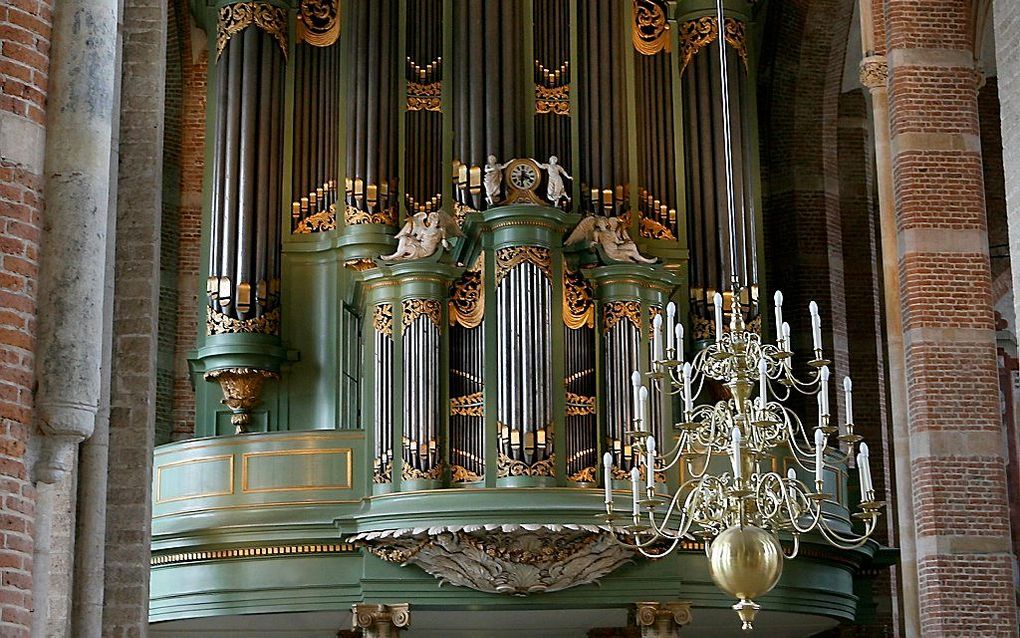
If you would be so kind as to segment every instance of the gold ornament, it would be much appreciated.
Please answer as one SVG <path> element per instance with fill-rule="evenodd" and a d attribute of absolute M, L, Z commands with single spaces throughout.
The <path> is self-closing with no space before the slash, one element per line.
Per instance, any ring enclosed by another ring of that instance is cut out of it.
<path fill-rule="evenodd" d="M 552 114 L 562 116 L 569 116 L 570 112 L 569 91 L 569 85 L 553 87 L 546 87 L 536 83 L 535 88 L 536 99 L 535 108 L 536 114 Z"/>
<path fill-rule="evenodd" d="M 264 314 L 251 319 L 240 320 L 207 306 L 207 335 L 228 334 L 259 334 L 280 335 L 280 307 L 275 308 Z"/>
<path fill-rule="evenodd" d="M 450 398 L 450 414 L 454 416 L 467 416 L 480 417 L 484 416 L 483 391 L 478 391 L 471 394 Z"/>
<path fill-rule="evenodd" d="M 374 305 L 373 312 L 373 326 L 376 332 L 392 337 L 392 325 L 393 313 L 392 304 L 388 303 Z"/>
<path fill-rule="evenodd" d="M 217 60 L 231 38 L 250 26 L 254 25 L 272 36 L 277 42 L 285 58 L 287 54 L 287 11 L 283 8 L 260 2 L 239 2 L 221 7 L 218 12 L 217 33 Z"/>
<path fill-rule="evenodd" d="M 484 285 L 482 273 L 479 269 L 466 271 L 461 278 L 451 287 L 449 305 L 449 325 L 459 325 L 470 330 L 480 325 L 484 318 Z"/>
<path fill-rule="evenodd" d="M 420 470 L 413 468 L 405 461 L 402 468 L 401 476 L 402 480 L 438 480 L 442 478 L 444 466 L 441 462 L 437 464 L 429 470 Z"/>
<path fill-rule="evenodd" d="M 406 99 L 407 111 L 419 111 L 423 110 L 437 112 L 441 111 L 441 82 L 423 83 L 408 81 L 406 92 Z"/>
<path fill-rule="evenodd" d="M 497 477 L 501 478 L 513 476 L 518 477 L 522 476 L 535 477 L 547 476 L 551 477 L 555 476 L 555 454 L 550 455 L 548 459 L 540 461 L 530 465 L 522 461 L 512 459 L 502 452 L 498 454 L 497 465 Z"/>
<path fill-rule="evenodd" d="M 478 482 L 484 480 L 484 476 L 476 474 L 462 466 L 454 464 L 455 465 L 451 465 L 451 482 Z"/>
<path fill-rule="evenodd" d="M 434 324 L 437 328 L 441 328 L 441 305 L 439 301 L 434 299 L 406 299 L 402 301 L 402 326 L 405 328 L 410 325 L 419 317 L 423 315 L 428 317 Z"/>
<path fill-rule="evenodd" d="M 297 34 L 299 39 L 313 46 L 324 47 L 334 44 L 338 39 L 340 32 L 339 0 L 302 0 L 297 13 Z"/>
<path fill-rule="evenodd" d="M 743 623 L 742 630 L 749 631 L 759 606 L 751 600 L 761 596 L 773 589 L 781 577 L 783 566 L 783 550 L 774 535 L 758 527 L 750 525 L 734 525 L 720 533 L 709 545 L 709 572 L 714 583 L 724 591 L 741 601 L 732 607 L 737 611 Z"/>
<path fill-rule="evenodd" d="M 510 270 L 522 263 L 529 262 L 539 268 L 549 278 L 551 262 L 549 249 L 535 246 L 517 246 L 496 250 L 496 282 L 497 286 Z"/>
<path fill-rule="evenodd" d="M 632 0 L 632 42 L 635 50 L 644 55 L 653 55 L 663 51 L 669 52 L 671 48 L 669 33 L 670 28 L 666 16 L 664 3 L 656 0 Z"/>
<path fill-rule="evenodd" d="M 604 331 L 608 332 L 620 321 L 625 319 L 631 322 L 635 328 L 640 329 L 641 315 L 641 306 L 639 302 L 635 301 L 614 301 L 603 304 L 603 325 Z"/>
<path fill-rule="evenodd" d="M 585 326 L 590 328 L 594 327 L 595 312 L 591 289 L 588 283 L 580 272 L 565 270 L 564 275 L 563 306 L 563 319 L 566 326 L 571 329 L 578 329 Z"/>
<path fill-rule="evenodd" d="M 565 416 L 585 416 L 595 414 L 595 397 L 583 396 L 569 391 L 565 393 L 565 401 L 566 405 L 565 412 Z"/>
<path fill-rule="evenodd" d="M 329 210 L 320 212 L 303 219 L 295 228 L 293 234 L 308 234 L 328 231 L 336 229 L 335 205 L 330 205 Z"/>
<path fill-rule="evenodd" d="M 656 220 L 646 217 L 641 217 L 639 221 L 639 229 L 641 237 L 648 238 L 666 240 L 671 240 L 675 241 L 676 237 L 670 229 Z"/>
<path fill-rule="evenodd" d="M 711 16 L 708 16 L 684 22 L 680 27 L 681 73 L 685 70 L 689 63 L 699 51 L 716 40 L 718 36 L 717 19 Z M 748 66 L 748 54 L 746 44 L 746 30 L 743 22 L 732 18 L 725 18 L 725 35 L 727 44 L 735 49 L 743 62 L 746 70 Z"/>
<path fill-rule="evenodd" d="M 396 225 L 397 213 L 394 208 L 390 208 L 377 212 L 370 213 L 359 209 L 351 205 L 345 206 L 345 214 L 344 216 L 346 225 L 354 225 L 372 223 L 387 225 Z"/>
<path fill-rule="evenodd" d="M 265 379 L 278 379 L 280 374 L 268 370 L 252 368 L 226 368 L 208 372 L 204 375 L 205 381 L 217 381 L 221 387 L 224 396 L 222 403 L 232 410 L 231 422 L 235 427 L 235 433 L 240 434 L 246 432 L 251 420 L 251 410 L 260 404 L 263 386 Z"/>
<path fill-rule="evenodd" d="M 569 481 L 581 483 L 595 483 L 597 479 L 597 469 L 593 466 L 588 466 L 572 474 L 568 478 Z"/>

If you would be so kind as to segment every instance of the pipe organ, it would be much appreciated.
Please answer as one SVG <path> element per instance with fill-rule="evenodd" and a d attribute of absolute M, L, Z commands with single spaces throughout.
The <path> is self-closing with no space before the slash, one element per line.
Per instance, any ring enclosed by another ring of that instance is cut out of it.
<path fill-rule="evenodd" d="M 636 461 L 626 442 L 641 409 L 630 391 L 630 372 L 650 373 L 649 322 L 673 300 L 690 326 L 690 351 L 711 337 L 710 298 L 736 275 L 743 284 L 757 284 L 758 211 L 750 194 L 754 167 L 753 96 L 746 71 L 748 2 L 737 0 L 724 32 L 738 81 L 733 83 L 739 228 L 729 229 L 723 207 L 718 30 L 708 10 L 695 3 L 642 0 L 294 0 L 288 3 L 234 2 L 221 7 L 210 114 L 215 123 L 208 256 L 208 332 L 195 366 L 221 385 L 231 414 L 250 431 L 328 427 L 332 415 L 349 415 L 341 427 L 365 430 L 375 493 L 444 487 L 587 486 L 599 482 L 601 453 L 612 452 L 614 478 L 624 479 Z M 657 437 L 671 437 L 672 397 L 651 396 L 646 419 Z M 310 383 L 318 394 L 355 408 L 300 407 L 300 392 Z M 290 385 L 291 401 L 260 399 L 264 380 Z M 736 268 L 720 259 L 732 242 L 740 255 Z M 337 294 L 333 309 L 308 295 Z M 361 332 L 336 325 L 357 319 Z M 287 350 L 292 340 L 304 344 L 302 352 Z"/>

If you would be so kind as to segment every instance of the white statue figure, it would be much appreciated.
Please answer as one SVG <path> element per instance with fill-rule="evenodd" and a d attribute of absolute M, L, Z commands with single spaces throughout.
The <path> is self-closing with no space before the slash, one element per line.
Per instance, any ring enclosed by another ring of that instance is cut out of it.
<path fill-rule="evenodd" d="M 494 206 L 501 197 L 502 177 L 502 171 L 508 164 L 499 164 L 495 156 L 490 154 L 487 159 L 487 163 L 484 168 L 483 184 L 486 192 L 486 200 L 489 206 Z"/>
<path fill-rule="evenodd" d="M 398 240 L 398 245 L 394 253 L 379 258 L 386 261 L 403 261 L 419 259 L 431 256 L 442 246 L 445 250 L 451 248 L 446 238 L 463 236 L 455 219 L 441 210 L 429 213 L 421 212 L 416 213 L 406 221 L 404 226 L 396 236 Z"/>
<path fill-rule="evenodd" d="M 648 264 L 656 263 L 657 260 L 647 258 L 641 255 L 636 245 L 628 234 L 625 220 L 619 217 L 589 216 L 581 220 L 565 241 L 565 245 L 572 245 L 586 240 L 601 246 L 606 256 L 613 261 Z"/>
<path fill-rule="evenodd" d="M 563 178 L 571 180 L 573 179 L 558 162 L 557 156 L 550 156 L 548 164 L 535 163 L 542 169 L 547 171 L 547 197 L 553 206 L 558 208 L 560 199 L 565 199 L 569 201 L 570 197 L 567 195 Z"/>

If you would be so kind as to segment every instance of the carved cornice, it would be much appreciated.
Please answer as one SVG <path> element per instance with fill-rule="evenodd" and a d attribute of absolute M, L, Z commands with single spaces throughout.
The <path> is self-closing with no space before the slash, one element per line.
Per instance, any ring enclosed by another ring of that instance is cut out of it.
<path fill-rule="evenodd" d="M 859 76 L 862 85 L 870 89 L 883 88 L 887 87 L 888 75 L 888 63 L 885 56 L 868 56 L 861 61 L 859 69 Z"/>
<path fill-rule="evenodd" d="M 300 40 L 314 46 L 325 47 L 334 44 L 340 35 L 340 21 L 339 0 L 302 0 L 297 13 L 297 35 Z"/>
<path fill-rule="evenodd" d="M 253 25 L 261 29 L 274 38 L 279 46 L 283 55 L 287 57 L 287 13 L 284 8 L 271 5 L 264 2 L 239 2 L 221 7 L 218 12 L 217 29 L 217 58 L 221 55 L 231 38 L 245 29 Z"/>
<path fill-rule="evenodd" d="M 320 554 L 357 553 L 357 548 L 349 543 L 330 543 L 326 544 L 287 545 L 279 546 L 247 547 L 153 555 L 150 560 L 150 566 L 171 565 L 213 560 L 243 559 Z"/>
<path fill-rule="evenodd" d="M 713 42 L 718 38 L 717 18 L 710 16 L 700 18 L 683 22 L 680 27 L 681 69 L 681 74 L 699 51 Z M 743 62 L 746 70 L 749 63 L 746 42 L 746 30 L 743 22 L 733 18 L 725 18 L 725 35 L 727 44 L 735 49 Z"/>
<path fill-rule="evenodd" d="M 663 51 L 669 52 L 671 48 L 669 26 L 666 15 L 665 3 L 660 0 L 632 0 L 632 42 L 635 50 L 644 55 L 653 55 Z"/>

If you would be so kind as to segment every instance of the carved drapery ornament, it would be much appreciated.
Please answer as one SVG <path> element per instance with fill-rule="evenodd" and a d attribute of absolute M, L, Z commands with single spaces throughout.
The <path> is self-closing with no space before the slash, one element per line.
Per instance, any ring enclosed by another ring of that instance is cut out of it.
<path fill-rule="evenodd" d="M 434 299 L 406 299 L 402 301 L 402 326 L 405 329 L 421 316 L 425 316 L 429 318 L 438 330 L 441 326 L 441 305 L 439 301 Z"/>
<path fill-rule="evenodd" d="M 352 606 L 352 629 L 356 630 L 360 629 L 366 638 L 395 638 L 401 629 L 407 628 L 410 624 L 409 603 L 404 603 L 388 605 L 363 603 L 357 603 Z"/>
<path fill-rule="evenodd" d="M 207 372 L 204 376 L 205 380 L 218 382 L 221 387 L 224 396 L 222 403 L 232 410 L 231 424 L 235 426 L 235 433 L 240 434 L 246 432 L 251 420 L 251 410 L 261 404 L 262 389 L 266 379 L 278 379 L 280 374 L 268 370 L 253 368 L 226 368 Z"/>
<path fill-rule="evenodd" d="M 670 35 L 670 27 L 667 20 L 665 7 L 663 2 L 656 0 L 632 0 L 632 42 L 635 50 L 644 55 L 653 55 L 663 51 L 669 52 L 671 48 Z"/>
<path fill-rule="evenodd" d="M 478 525 L 430 528 L 419 530 L 395 530 L 357 534 L 352 540 L 383 560 L 403 565 L 415 564 L 441 581 L 483 592 L 517 595 L 556 591 L 592 583 L 631 560 L 633 551 L 615 540 L 607 530 L 595 525 L 548 525 L 532 524 Z"/>
<path fill-rule="evenodd" d="M 480 325 L 484 318 L 484 286 L 482 270 L 468 270 L 451 288 L 449 305 L 449 325 L 459 325 L 467 329 L 471 329 Z"/>
<path fill-rule="evenodd" d="M 383 334 L 392 337 L 392 331 L 393 315 L 392 304 L 388 303 L 377 304 L 373 308 L 373 326 L 375 331 Z"/>
<path fill-rule="evenodd" d="M 717 18 L 710 16 L 687 21 L 681 24 L 679 37 L 681 52 L 681 74 L 685 70 L 690 62 L 699 51 L 716 40 L 718 36 Z M 731 18 L 725 18 L 725 35 L 727 45 L 735 49 L 743 62 L 746 70 L 749 63 L 746 42 L 746 32 L 745 25 L 742 21 Z"/>
<path fill-rule="evenodd" d="M 547 459 L 536 462 L 530 465 L 522 461 L 516 460 L 511 458 L 504 453 L 500 452 L 497 459 L 497 478 L 514 477 L 551 477 L 555 476 L 555 454 L 551 454 Z"/>
<path fill-rule="evenodd" d="M 690 623 L 692 619 L 691 602 L 673 602 L 669 603 L 651 602 L 637 602 L 636 606 L 635 621 L 640 628 L 642 638 L 675 638 L 679 636 L 679 631 L 681 627 Z"/>
<path fill-rule="evenodd" d="M 569 85 L 565 85 L 554 87 L 547 87 L 536 83 L 535 88 L 536 103 L 535 101 L 535 110 L 536 114 L 550 114 L 562 116 L 570 116 L 570 106 Z"/>
<path fill-rule="evenodd" d="M 221 7 L 218 12 L 217 33 L 217 60 L 222 53 L 231 38 L 245 29 L 253 25 L 263 30 L 275 39 L 285 58 L 287 54 L 287 13 L 285 9 L 262 2 L 239 2 Z"/>
<path fill-rule="evenodd" d="M 496 282 L 497 286 L 510 270 L 522 263 L 529 262 L 533 264 L 541 270 L 547 278 L 550 277 L 551 262 L 549 249 L 543 247 L 529 246 L 518 246 L 507 248 L 503 248 L 496 251 Z"/>
<path fill-rule="evenodd" d="M 641 304 L 636 301 L 612 301 L 606 302 L 603 306 L 603 329 L 607 332 L 611 330 L 618 322 L 625 319 L 631 322 L 635 328 L 640 329 L 641 317 Z"/>
<path fill-rule="evenodd" d="M 861 61 L 859 69 L 859 76 L 862 85 L 870 89 L 883 88 L 887 87 L 888 75 L 888 63 L 885 56 L 868 56 Z"/>
<path fill-rule="evenodd" d="M 297 13 L 297 35 L 300 40 L 314 46 L 325 47 L 334 44 L 338 39 L 340 32 L 340 21 L 339 0 L 302 0 Z"/>
<path fill-rule="evenodd" d="M 207 335 L 228 334 L 256 334 L 279 335 L 280 331 L 280 308 L 278 307 L 260 316 L 249 319 L 240 320 L 207 306 Z"/>
<path fill-rule="evenodd" d="M 591 290 L 589 285 L 580 272 L 565 270 L 564 275 L 563 306 L 563 319 L 566 326 L 571 329 L 578 329 L 585 326 L 590 328 L 594 327 L 595 309 Z"/>

